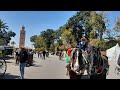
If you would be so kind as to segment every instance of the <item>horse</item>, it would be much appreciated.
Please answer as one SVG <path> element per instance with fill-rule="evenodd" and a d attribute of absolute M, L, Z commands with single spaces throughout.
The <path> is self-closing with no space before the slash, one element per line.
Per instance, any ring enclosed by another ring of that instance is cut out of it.
<path fill-rule="evenodd" d="M 106 79 L 106 77 L 108 74 L 109 68 L 108 57 L 104 55 L 101 55 L 100 48 L 98 47 L 91 46 L 90 49 L 89 56 L 88 54 L 89 62 L 89 67 L 90 79 Z"/>
<path fill-rule="evenodd" d="M 81 79 L 82 75 L 84 74 L 85 68 L 85 63 L 83 59 L 82 52 L 82 50 L 78 48 L 74 48 L 71 52 L 71 56 L 69 64 L 66 66 L 68 72 L 70 77 L 70 79 Z"/>

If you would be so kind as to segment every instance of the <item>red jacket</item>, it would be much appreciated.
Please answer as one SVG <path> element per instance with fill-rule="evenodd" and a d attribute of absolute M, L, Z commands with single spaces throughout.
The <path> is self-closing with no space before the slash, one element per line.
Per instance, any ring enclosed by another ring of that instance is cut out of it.
<path fill-rule="evenodd" d="M 69 48 L 68 51 L 68 56 L 72 55 L 71 54 L 71 48 Z"/>

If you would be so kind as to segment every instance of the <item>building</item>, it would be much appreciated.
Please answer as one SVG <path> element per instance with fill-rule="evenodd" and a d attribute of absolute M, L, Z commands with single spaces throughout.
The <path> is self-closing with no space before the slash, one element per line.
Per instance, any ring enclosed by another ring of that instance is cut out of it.
<path fill-rule="evenodd" d="M 20 32 L 20 37 L 19 48 L 21 48 L 25 46 L 25 38 L 26 34 L 25 27 L 23 26 L 21 31 Z"/>

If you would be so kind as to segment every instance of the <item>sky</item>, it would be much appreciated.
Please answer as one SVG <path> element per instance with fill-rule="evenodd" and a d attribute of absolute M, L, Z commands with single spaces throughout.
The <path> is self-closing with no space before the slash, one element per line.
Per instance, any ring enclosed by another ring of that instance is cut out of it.
<path fill-rule="evenodd" d="M 16 36 L 10 41 L 15 41 L 16 45 L 14 46 L 18 47 L 19 45 L 20 31 L 23 25 L 25 26 L 26 34 L 25 47 L 29 47 L 30 48 L 32 47 L 32 43 L 30 41 L 30 37 L 34 35 L 40 35 L 41 30 L 42 31 L 45 31 L 47 29 L 52 29 L 56 30 L 61 26 L 65 24 L 69 18 L 73 16 L 77 11 L 0 11 L 0 19 L 4 20 L 5 24 L 6 22 L 10 29 L 11 30 L 16 33 Z M 109 10 L 108 15 L 110 26 L 111 29 L 114 25 L 115 19 L 115 17 L 119 17 L 120 15 L 120 11 L 110 11 Z"/>

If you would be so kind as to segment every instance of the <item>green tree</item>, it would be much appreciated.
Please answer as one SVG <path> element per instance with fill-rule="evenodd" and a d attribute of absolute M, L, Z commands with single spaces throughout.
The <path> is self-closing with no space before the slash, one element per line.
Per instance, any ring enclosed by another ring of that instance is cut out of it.
<path fill-rule="evenodd" d="M 46 31 L 42 31 L 40 36 L 44 38 L 47 50 L 48 49 L 49 49 L 51 45 L 55 44 L 54 43 L 55 37 L 55 31 L 52 29 L 47 29 Z"/>
<path fill-rule="evenodd" d="M 7 45 L 10 41 L 12 36 L 13 37 L 17 34 L 11 30 L 9 30 L 9 27 L 5 24 L 7 23 L 3 23 L 5 22 L 0 19 L 0 39 L 4 41 L 3 44 Z"/>
<path fill-rule="evenodd" d="M 115 25 L 113 29 L 119 32 L 120 30 L 120 18 L 118 16 L 115 21 Z"/>
<path fill-rule="evenodd" d="M 74 36 L 72 34 L 72 29 L 70 28 L 68 29 L 67 29 L 63 32 L 62 36 L 63 40 L 64 40 L 69 44 L 71 44 L 73 42 Z"/>
<path fill-rule="evenodd" d="M 97 13 L 94 11 L 92 11 L 90 15 L 89 22 L 88 20 L 89 27 L 90 25 L 92 29 L 91 33 L 95 36 L 93 37 L 100 39 L 98 40 L 102 40 L 102 36 L 106 29 L 106 25 L 105 24 L 107 21 L 106 17 L 107 18 L 105 14 L 104 13 L 104 12 Z M 97 33 L 97 38 L 96 36 Z"/>
<path fill-rule="evenodd" d="M 1 38 L 0 41 L 0 46 L 4 44 L 4 42 Z"/>
<path fill-rule="evenodd" d="M 57 42 L 59 46 L 63 45 L 63 40 L 62 39 L 58 39 Z"/>
<path fill-rule="evenodd" d="M 11 44 L 14 48 L 14 45 L 17 44 L 13 41 L 12 40 Z"/>
<path fill-rule="evenodd" d="M 10 28 L 6 25 L 8 23 L 4 23 L 4 21 L 0 19 L 0 31 L 3 31 L 4 32 Z"/>
<path fill-rule="evenodd" d="M 35 39 L 39 36 L 35 35 L 33 36 L 31 36 L 30 39 L 31 42 L 35 42 Z"/>
<path fill-rule="evenodd" d="M 39 48 L 44 47 L 45 49 L 45 45 L 43 37 L 40 37 L 40 36 L 35 39 L 36 48 Z"/>
<path fill-rule="evenodd" d="M 109 29 L 107 29 L 105 33 L 107 37 L 106 38 L 110 40 L 114 40 L 114 38 L 116 34 L 114 31 L 115 30 Z"/>
<path fill-rule="evenodd" d="M 73 30 L 73 32 L 72 32 L 74 36 L 76 42 L 78 43 L 80 38 L 82 38 L 82 33 L 85 33 L 87 39 L 89 39 L 89 35 L 90 31 L 91 30 L 89 25 L 88 22 L 90 15 L 91 11 L 80 11 L 78 12 L 72 17 L 68 20 L 67 25 L 68 28 L 72 28 Z"/>

